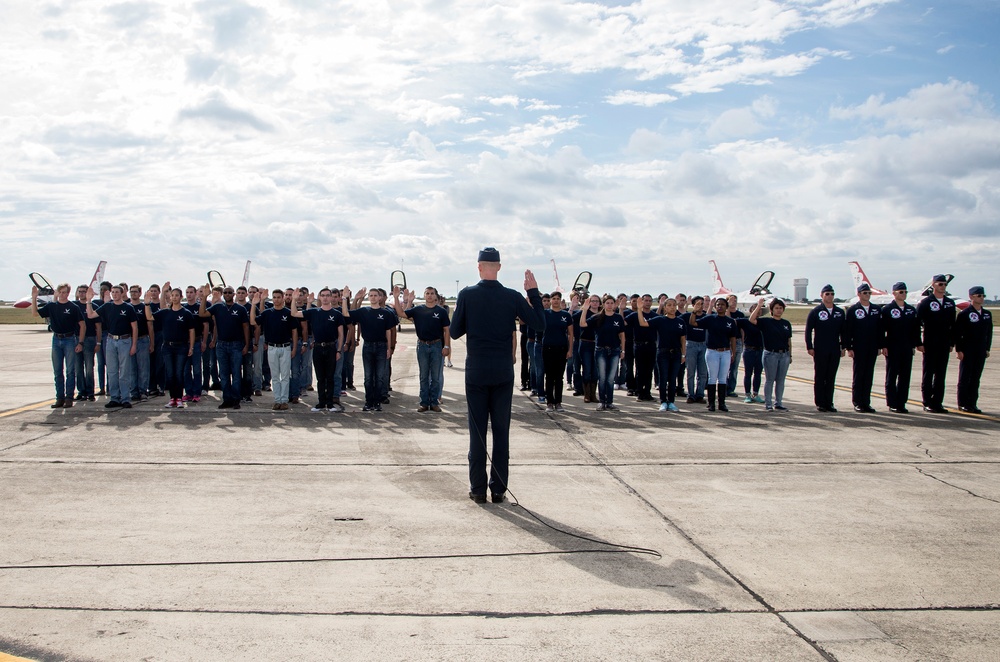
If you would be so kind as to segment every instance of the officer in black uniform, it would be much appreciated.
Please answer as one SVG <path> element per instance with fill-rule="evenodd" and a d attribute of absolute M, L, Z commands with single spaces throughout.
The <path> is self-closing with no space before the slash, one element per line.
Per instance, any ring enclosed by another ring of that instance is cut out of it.
<path fill-rule="evenodd" d="M 868 283 L 862 283 L 857 289 L 859 301 L 848 308 L 844 325 L 844 347 L 853 361 L 852 398 L 855 411 L 862 413 L 874 413 L 875 409 L 871 405 L 871 394 L 876 360 L 879 354 L 884 353 L 884 343 L 881 322 L 881 310 L 879 306 L 871 304 L 871 289 Z"/>
<path fill-rule="evenodd" d="M 957 315 L 955 326 L 955 348 L 960 362 L 958 388 L 958 405 L 962 412 L 981 414 L 982 412 L 977 406 L 981 376 L 986 360 L 990 354 L 993 332 L 992 314 L 982 306 L 986 293 L 982 286 L 975 286 L 968 291 L 971 305 Z"/>
<path fill-rule="evenodd" d="M 478 254 L 479 284 L 464 288 L 459 294 L 450 327 L 452 339 L 458 339 L 467 334 L 466 389 L 470 436 L 469 464 L 470 486 L 469 497 L 477 503 L 485 503 L 488 484 L 494 503 L 502 502 L 508 485 L 509 431 L 514 374 L 513 369 L 516 320 L 520 318 L 536 330 L 544 331 L 545 323 L 542 302 L 535 278 L 530 270 L 525 272 L 524 286 L 528 301 L 515 290 L 504 287 L 497 279 L 500 268 L 500 255 L 496 248 L 486 247 Z M 493 430 L 493 449 L 491 471 L 487 482 L 486 464 L 487 452 L 486 435 L 488 422 Z"/>
<path fill-rule="evenodd" d="M 834 288 L 828 284 L 821 289 L 822 302 L 808 314 L 805 331 L 805 340 L 808 353 L 814 358 L 814 399 L 818 412 L 836 412 L 833 401 L 835 382 L 840 360 L 844 355 L 842 339 L 845 316 L 843 309 L 834 304 Z"/>
<path fill-rule="evenodd" d="M 882 307 L 881 320 L 883 332 L 886 362 L 885 392 L 887 405 L 893 413 L 909 413 L 906 408 L 915 349 L 921 346 L 920 329 L 916 308 L 906 302 L 907 288 L 905 282 L 897 282 L 893 286 L 894 301 Z"/>
<path fill-rule="evenodd" d="M 953 330 L 957 309 L 955 302 L 946 294 L 947 278 L 943 275 L 935 275 L 932 283 L 933 291 L 917 305 L 917 316 L 923 331 L 923 359 L 921 388 L 924 411 L 935 413 L 948 413 L 943 406 L 946 375 L 950 352 L 953 345 Z"/>

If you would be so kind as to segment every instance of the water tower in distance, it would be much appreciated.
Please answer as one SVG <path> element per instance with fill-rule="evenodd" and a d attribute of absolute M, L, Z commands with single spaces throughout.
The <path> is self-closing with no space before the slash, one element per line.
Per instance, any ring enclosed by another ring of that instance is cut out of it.
<path fill-rule="evenodd" d="M 793 297 L 796 302 L 808 301 L 807 290 L 809 282 L 808 278 L 798 278 L 793 280 Z"/>

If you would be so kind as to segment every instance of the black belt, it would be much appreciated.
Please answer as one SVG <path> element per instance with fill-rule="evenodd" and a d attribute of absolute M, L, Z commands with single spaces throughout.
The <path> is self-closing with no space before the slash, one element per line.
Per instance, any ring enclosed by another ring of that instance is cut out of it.
<path fill-rule="evenodd" d="M 111 334 L 110 333 L 108 337 L 114 340 L 131 339 L 131 334 L 115 335 Z"/>
<path fill-rule="evenodd" d="M 744 349 L 747 350 L 747 349 L 754 350 L 760 350 L 761 348 L 762 347 L 754 346 L 744 345 Z"/>
<path fill-rule="evenodd" d="M 725 346 L 727 347 L 713 348 L 707 348 L 716 351 L 723 352 L 727 351 L 731 351 L 731 347 L 729 346 Z"/>
<path fill-rule="evenodd" d="M 178 347 L 187 345 L 189 343 L 183 342 L 174 342 L 168 341 L 164 344 L 171 347 Z"/>
<path fill-rule="evenodd" d="M 337 345 L 337 341 L 330 341 L 326 342 L 316 342 L 315 345 L 316 346 L 320 347 L 335 346 Z"/>
<path fill-rule="evenodd" d="M 655 341 L 634 341 L 633 345 L 645 345 L 654 344 Z"/>
<path fill-rule="evenodd" d="M 787 349 L 773 350 L 766 350 L 766 347 L 765 350 L 774 353 L 787 353 L 791 351 Z"/>
<path fill-rule="evenodd" d="M 284 343 L 266 343 L 271 347 L 275 347 L 280 348 L 289 347 L 291 346 L 291 342 L 288 342 Z"/>
<path fill-rule="evenodd" d="M 432 340 L 429 341 L 421 339 L 417 339 L 418 343 L 419 343 L 427 345 L 431 345 L 443 342 L 442 339 Z"/>
<path fill-rule="evenodd" d="M 71 332 L 69 333 L 54 333 L 54 336 L 59 339 L 63 339 L 72 337 L 76 337 L 78 335 L 75 333 Z"/>
<path fill-rule="evenodd" d="M 597 342 L 593 339 L 582 339 L 581 337 L 580 342 L 587 342 L 592 343 Z"/>

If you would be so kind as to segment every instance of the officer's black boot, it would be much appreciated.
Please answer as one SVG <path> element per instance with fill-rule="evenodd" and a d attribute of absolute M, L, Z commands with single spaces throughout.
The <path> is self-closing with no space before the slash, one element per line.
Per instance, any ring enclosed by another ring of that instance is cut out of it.
<path fill-rule="evenodd" d="M 716 394 L 717 386 L 713 384 L 707 386 L 708 400 L 708 411 L 716 412 Z"/>
<path fill-rule="evenodd" d="M 726 385 L 720 385 L 720 388 L 718 390 L 718 407 L 719 411 L 725 412 L 729 411 L 725 403 L 727 395 L 727 389 Z"/>

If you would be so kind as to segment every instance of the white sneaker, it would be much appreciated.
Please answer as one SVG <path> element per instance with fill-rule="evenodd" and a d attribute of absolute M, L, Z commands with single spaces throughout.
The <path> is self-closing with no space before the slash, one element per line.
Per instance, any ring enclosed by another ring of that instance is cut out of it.
<path fill-rule="evenodd" d="M 324 410 L 324 409 L 319 407 L 313 407 L 309 410 L 314 413 L 325 411 Z"/>
<path fill-rule="evenodd" d="M 664 402 L 659 406 L 659 411 L 664 412 L 668 411 L 668 403 Z"/>

